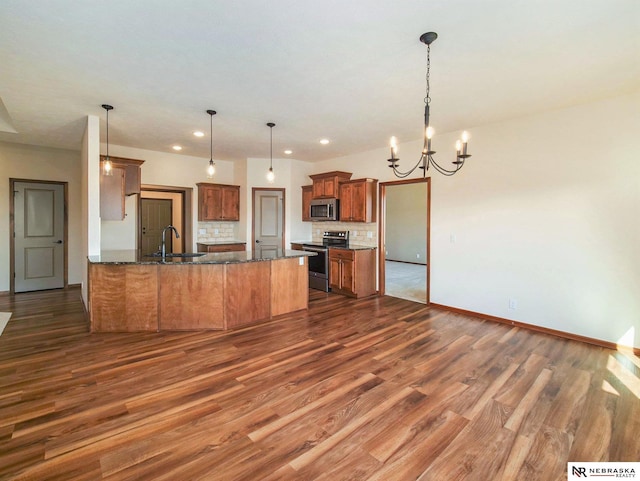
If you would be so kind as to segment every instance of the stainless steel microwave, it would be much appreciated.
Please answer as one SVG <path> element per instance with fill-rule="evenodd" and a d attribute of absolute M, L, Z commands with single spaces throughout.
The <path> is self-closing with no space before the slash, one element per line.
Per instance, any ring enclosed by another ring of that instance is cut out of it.
<path fill-rule="evenodd" d="M 335 198 L 326 198 L 324 199 L 312 199 L 310 206 L 310 217 L 312 221 L 335 221 L 339 220 L 339 200 Z"/>

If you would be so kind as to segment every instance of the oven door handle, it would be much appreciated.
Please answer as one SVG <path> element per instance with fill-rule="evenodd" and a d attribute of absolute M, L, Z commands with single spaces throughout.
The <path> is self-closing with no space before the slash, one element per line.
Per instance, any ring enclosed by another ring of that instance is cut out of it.
<path fill-rule="evenodd" d="M 320 253 L 327 252 L 328 249 L 324 248 L 316 248 L 303 246 L 303 250 L 307 251 L 316 252 Z"/>

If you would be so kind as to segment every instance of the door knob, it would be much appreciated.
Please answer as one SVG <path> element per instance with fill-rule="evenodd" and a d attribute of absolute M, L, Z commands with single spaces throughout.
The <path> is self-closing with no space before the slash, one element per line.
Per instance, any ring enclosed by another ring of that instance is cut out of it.
<path fill-rule="evenodd" d="M 260 243 L 261 241 L 260 240 L 256 240 L 255 243 Z"/>
<path fill-rule="evenodd" d="M 57 244 L 61 244 L 64 242 L 61 240 L 56 240 L 58 241 L 54 241 L 53 243 Z"/>

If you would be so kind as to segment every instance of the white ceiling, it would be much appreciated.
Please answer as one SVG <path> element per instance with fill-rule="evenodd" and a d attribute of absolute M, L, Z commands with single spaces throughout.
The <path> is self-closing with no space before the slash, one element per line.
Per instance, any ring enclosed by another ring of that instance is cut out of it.
<path fill-rule="evenodd" d="M 116 107 L 110 114 L 110 143 L 167 152 L 177 143 L 184 147 L 182 154 L 209 158 L 209 108 L 219 111 L 213 120 L 214 158 L 228 160 L 269 156 L 269 121 L 274 121 L 274 157 L 283 157 L 282 150 L 290 147 L 296 160 L 317 161 L 385 146 L 392 134 L 402 142 L 420 138 L 425 84 L 426 47 L 417 40 L 422 33 L 435 30 L 439 36 L 431 50 L 431 121 L 437 132 L 467 129 L 473 133 L 474 126 L 615 95 L 640 87 L 640 0 L 229 0 L 1 0 L 0 5 L 0 140 L 79 150 L 87 114 L 99 116 L 104 127 L 105 111 L 99 106 L 106 102 Z M 205 130 L 205 138 L 194 138 L 193 130 Z M 327 147 L 317 143 L 323 136 L 332 140 Z"/>

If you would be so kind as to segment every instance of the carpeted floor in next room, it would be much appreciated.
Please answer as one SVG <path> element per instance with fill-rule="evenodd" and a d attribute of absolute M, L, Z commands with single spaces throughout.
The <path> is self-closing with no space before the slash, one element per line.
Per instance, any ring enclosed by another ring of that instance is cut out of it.
<path fill-rule="evenodd" d="M 426 266 L 424 265 L 407 263 L 387 260 L 385 263 L 385 294 L 391 296 L 422 303 L 426 303 Z"/>

